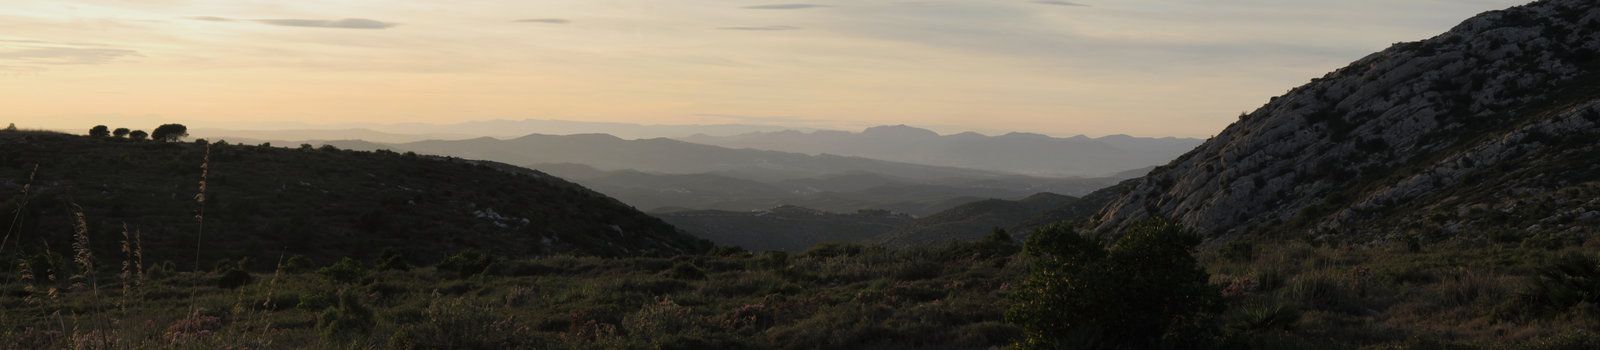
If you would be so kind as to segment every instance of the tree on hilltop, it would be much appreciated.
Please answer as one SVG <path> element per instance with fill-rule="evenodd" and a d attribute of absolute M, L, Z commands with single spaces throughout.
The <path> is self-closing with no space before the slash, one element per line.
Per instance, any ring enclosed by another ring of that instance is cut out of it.
<path fill-rule="evenodd" d="M 189 136 L 187 132 L 187 127 L 181 124 L 165 124 L 156 128 L 150 136 L 156 141 L 169 142 L 175 142 L 180 140 L 185 137 Z"/>

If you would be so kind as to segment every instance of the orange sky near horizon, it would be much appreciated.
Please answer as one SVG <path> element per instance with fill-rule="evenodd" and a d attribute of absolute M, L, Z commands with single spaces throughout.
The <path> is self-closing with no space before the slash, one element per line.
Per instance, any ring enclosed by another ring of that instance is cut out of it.
<path fill-rule="evenodd" d="M 1477 13 L 1523 3 L 1505 0 L 1197 1 L 1190 0 L 1010 1 L 955 0 L 910 2 L 882 0 L 787 2 L 704 0 L 380 1 L 10 0 L 0 13 L 0 121 L 31 127 L 73 129 L 93 123 L 180 121 L 204 127 L 410 122 L 445 123 L 492 119 L 552 119 L 656 124 L 735 123 L 850 129 L 886 124 L 910 124 L 942 131 L 1026 131 L 1062 135 L 1078 134 L 1206 137 L 1277 94 L 1395 42 L 1426 39 Z"/>

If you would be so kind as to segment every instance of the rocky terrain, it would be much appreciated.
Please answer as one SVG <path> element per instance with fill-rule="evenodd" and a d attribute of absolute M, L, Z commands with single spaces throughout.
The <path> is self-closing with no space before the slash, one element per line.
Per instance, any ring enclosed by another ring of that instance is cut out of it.
<path fill-rule="evenodd" d="M 1400 43 L 1275 98 L 1192 151 L 1147 175 L 1095 215 L 1095 224 L 1102 233 L 1126 227 L 1132 222 L 1157 215 L 1172 218 L 1214 237 L 1252 232 L 1301 233 L 1324 236 L 1416 234 L 1420 235 L 1471 236 L 1507 232 L 1523 235 L 1583 236 L 1600 232 L 1600 70 L 1600 5 L 1591 0 L 1549 0 L 1477 16 L 1436 37 L 1418 42 Z"/>

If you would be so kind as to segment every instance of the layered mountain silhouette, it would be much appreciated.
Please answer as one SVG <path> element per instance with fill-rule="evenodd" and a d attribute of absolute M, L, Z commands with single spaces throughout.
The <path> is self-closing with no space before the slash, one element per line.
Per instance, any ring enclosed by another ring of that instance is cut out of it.
<path fill-rule="evenodd" d="M 1099 230 L 1112 231 L 1149 217 L 1168 217 L 1212 236 L 1253 232 L 1304 233 L 1315 235 L 1463 234 L 1508 231 L 1529 234 L 1592 234 L 1600 229 L 1600 69 L 1600 8 L 1593 0 L 1551 0 L 1479 15 L 1432 39 L 1395 45 L 1275 98 L 1170 164 L 1156 169 L 1107 204 L 1095 217 Z"/>
<path fill-rule="evenodd" d="M 435 140 L 405 143 L 385 144 L 360 141 L 335 141 L 313 142 L 360 150 L 383 149 L 495 161 L 519 165 L 548 164 L 583 164 L 603 170 L 634 170 L 653 173 L 678 174 L 718 173 L 748 179 L 774 181 L 852 172 L 869 172 L 884 175 L 917 179 L 974 178 L 1006 176 L 1004 172 L 923 165 L 835 155 L 810 155 L 798 153 L 729 148 L 698 144 L 664 138 L 628 140 L 605 134 L 551 135 L 533 134 L 512 139 L 480 138 L 464 140 Z"/>
<path fill-rule="evenodd" d="M 980 199 L 1018 199 L 1041 192 L 1081 195 L 1128 177 L 1142 174 L 1143 170 L 1122 173 L 1110 178 L 1039 177 L 992 171 L 883 161 L 868 158 L 728 148 L 666 139 L 627 140 L 607 135 L 590 134 L 586 135 L 532 135 L 506 140 L 489 138 L 449 141 L 439 140 L 389 144 L 364 141 L 311 141 L 307 143 L 359 150 L 387 150 L 490 160 L 545 170 L 648 211 L 687 209 L 750 211 L 792 205 L 839 213 L 851 213 L 865 209 L 924 216 Z M 252 144 L 263 141 L 242 139 Z"/>
<path fill-rule="evenodd" d="M 1118 179 L 1111 178 L 1078 179 L 1040 178 L 1015 175 L 978 178 L 955 178 L 924 180 L 896 177 L 864 172 L 855 172 L 776 181 L 758 181 L 717 174 L 656 174 L 631 170 L 605 171 L 578 164 L 542 164 L 529 166 L 578 183 L 650 212 L 676 211 L 697 209 L 736 211 L 753 211 L 785 206 L 797 206 L 835 213 L 852 213 L 862 210 L 884 210 L 916 216 L 927 216 L 962 204 L 985 199 L 1018 199 L 1042 192 L 1081 195 L 1112 184 Z"/>
<path fill-rule="evenodd" d="M 251 257 L 257 262 L 277 261 L 281 256 L 304 255 L 323 262 L 346 256 L 369 257 L 390 249 L 415 259 L 436 259 L 465 250 L 479 250 L 509 257 L 565 253 L 607 256 L 672 255 L 707 251 L 712 243 L 684 233 L 666 223 L 578 185 L 541 172 L 499 163 L 402 154 L 211 144 L 208 163 L 204 144 L 141 142 L 34 132 L 0 132 L 0 199 L 9 213 L 20 207 L 19 227 L 9 238 L 11 244 L 69 246 L 75 208 L 82 208 L 91 242 L 114 251 L 125 223 L 130 231 L 141 232 L 147 261 L 193 261 L 197 246 L 205 261 Z M 195 199 L 201 182 L 201 163 L 208 165 L 204 211 Z"/>
<path fill-rule="evenodd" d="M 933 131 L 904 125 L 869 127 L 862 132 L 824 131 L 803 132 L 798 131 L 757 132 L 731 136 L 697 135 L 680 139 L 690 142 L 736 148 L 770 150 L 811 154 L 836 154 L 910 163 L 989 170 L 1045 176 L 1106 176 L 1119 172 L 1165 163 L 1200 144 L 1201 140 L 1181 138 L 1145 138 L 1117 135 L 1094 138 L 1082 136 L 1057 138 L 1039 134 L 1013 133 L 997 136 L 990 136 L 969 132 L 943 136 Z"/>

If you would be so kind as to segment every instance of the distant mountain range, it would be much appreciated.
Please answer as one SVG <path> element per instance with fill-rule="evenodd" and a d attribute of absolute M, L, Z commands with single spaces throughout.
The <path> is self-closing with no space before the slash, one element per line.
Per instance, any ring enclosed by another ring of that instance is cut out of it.
<path fill-rule="evenodd" d="M 987 170 L 1041 176 L 1107 176 L 1115 173 L 1164 163 L 1200 144 L 1203 140 L 1184 138 L 1145 138 L 1117 135 L 1094 138 L 1079 136 L 1060 138 L 1037 134 L 1019 133 L 991 136 L 970 132 L 942 136 L 934 131 L 904 125 L 871 127 L 861 132 L 827 131 L 802 132 L 790 130 L 771 132 L 760 132 L 729 136 L 696 135 L 680 139 L 689 142 L 727 147 L 767 150 L 812 154 L 830 154 L 861 157 L 908 163 Z"/>
<path fill-rule="evenodd" d="M 795 205 L 833 212 L 852 212 L 864 209 L 879 209 L 919 216 L 932 214 L 964 203 L 985 199 L 1017 199 L 1041 192 L 1084 194 L 1141 173 L 1137 170 L 1112 178 L 1058 178 L 1026 176 L 992 171 L 913 164 L 854 157 L 729 148 L 665 139 L 626 140 L 608 135 L 585 134 L 581 135 L 531 135 L 507 140 L 484 138 L 451 141 L 437 140 L 392 144 L 363 141 L 308 141 L 304 143 L 356 150 L 388 150 L 489 160 L 540 169 L 584 185 L 647 211 L 698 209 L 744 211 Z M 267 141 L 234 138 L 236 142 L 257 143 Z M 297 143 L 278 142 L 279 146 L 292 146 Z"/>
<path fill-rule="evenodd" d="M 767 131 L 785 131 L 789 128 L 807 132 L 814 128 L 796 128 L 792 126 L 760 125 L 641 125 L 637 123 L 608 123 L 601 121 L 555 120 L 533 120 L 482 120 L 440 124 L 434 123 L 388 123 L 382 126 L 372 122 L 365 125 L 348 125 L 343 128 L 373 129 L 382 133 L 403 134 L 466 134 L 470 136 L 515 137 L 531 134 L 608 134 L 625 139 L 653 139 L 657 137 L 684 137 L 696 134 L 711 134 L 715 136 L 728 136 L 732 134 L 763 133 Z M 338 139 L 362 139 L 362 137 L 338 137 Z M 306 137 L 306 139 L 317 139 L 317 137 Z"/>
<path fill-rule="evenodd" d="M 529 166 L 578 183 L 648 211 L 657 212 L 696 209 L 739 211 L 760 210 L 782 206 L 799 206 L 837 213 L 851 213 L 860 210 L 882 210 L 919 216 L 926 216 L 967 203 L 987 199 L 1018 199 L 1041 192 L 1084 194 L 1115 183 L 1117 178 L 1070 179 L 1029 177 L 1020 175 L 923 179 L 904 178 L 864 172 L 852 172 L 797 179 L 762 181 L 716 174 L 657 174 L 630 170 L 604 171 L 580 164 L 540 164 Z"/>

